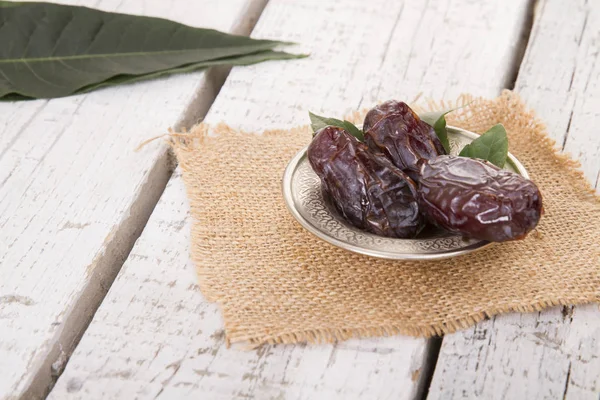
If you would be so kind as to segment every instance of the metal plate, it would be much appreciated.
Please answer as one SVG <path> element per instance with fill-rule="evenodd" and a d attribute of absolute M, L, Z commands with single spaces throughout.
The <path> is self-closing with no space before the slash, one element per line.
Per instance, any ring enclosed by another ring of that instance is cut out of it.
<path fill-rule="evenodd" d="M 400 239 L 383 237 L 366 232 L 347 223 L 339 214 L 333 205 L 329 204 L 322 194 L 320 180 L 313 171 L 306 156 L 307 146 L 292 159 L 285 170 L 283 178 L 283 195 L 288 209 L 304 228 L 318 237 L 338 247 L 361 254 L 388 259 L 403 260 L 426 260 L 447 258 L 469 253 L 490 245 L 490 242 L 466 238 L 435 228 L 427 228 L 414 239 Z M 452 154 L 456 155 L 467 144 L 476 139 L 479 135 L 459 128 L 448 126 L 448 136 Z M 504 169 L 518 173 L 528 179 L 529 177 L 524 167 L 510 152 Z"/>

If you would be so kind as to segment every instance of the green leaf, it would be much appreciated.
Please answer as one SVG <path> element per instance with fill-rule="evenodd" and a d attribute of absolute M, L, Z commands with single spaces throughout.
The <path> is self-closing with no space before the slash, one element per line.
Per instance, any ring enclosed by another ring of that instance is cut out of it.
<path fill-rule="evenodd" d="M 463 148 L 459 155 L 464 157 L 477 158 L 486 160 L 499 167 L 502 168 L 506 162 L 508 151 L 508 140 L 506 130 L 502 124 L 497 124 L 490 129 L 478 138 Z"/>
<path fill-rule="evenodd" d="M 16 7 L 17 6 L 21 5 L 21 3 L 9 1 L 0 1 L 0 8 Z"/>
<path fill-rule="evenodd" d="M 10 2 L 0 1 L 0 96 L 39 98 L 59 97 L 98 87 L 143 79 L 206 67 L 218 60 L 216 64 L 239 65 L 267 60 L 293 58 L 298 57 L 280 52 L 263 53 L 264 59 L 256 55 L 280 45 L 289 43 L 266 40 L 257 40 L 246 37 L 231 35 L 209 29 L 195 28 L 164 19 L 105 12 L 84 7 L 42 3 Z"/>
<path fill-rule="evenodd" d="M 118 75 L 105 81 L 79 89 L 76 93 L 88 92 L 103 87 L 116 85 L 124 83 L 134 83 L 172 74 L 193 72 L 214 66 L 227 65 L 241 66 L 250 65 L 271 60 L 280 60 L 304 58 L 308 56 L 301 54 L 300 55 L 268 50 L 256 53 L 202 62 L 174 68 L 166 71 L 159 71 L 154 73 L 143 75 Z"/>
<path fill-rule="evenodd" d="M 309 115 L 311 122 L 311 126 L 313 130 L 313 133 L 315 133 L 319 130 L 327 126 L 333 126 L 342 128 L 362 142 L 364 141 L 364 136 L 363 132 L 352 123 L 348 121 L 344 120 L 344 121 L 338 119 L 319 116 L 310 112 L 309 111 Z"/>
<path fill-rule="evenodd" d="M 418 116 L 422 119 L 421 120 L 432 126 L 444 148 L 449 155 L 450 152 L 450 146 L 446 127 L 447 125 L 445 115 L 457 109 L 450 109 L 450 110 L 430 112 L 424 113 Z"/>

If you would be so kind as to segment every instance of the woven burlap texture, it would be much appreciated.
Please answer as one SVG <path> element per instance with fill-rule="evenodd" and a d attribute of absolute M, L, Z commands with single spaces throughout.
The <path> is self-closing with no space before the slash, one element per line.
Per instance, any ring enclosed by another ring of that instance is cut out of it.
<path fill-rule="evenodd" d="M 516 94 L 505 91 L 498 99 L 477 99 L 448 117 L 450 124 L 480 133 L 497 123 L 505 124 L 509 137 L 510 150 L 523 163 L 543 193 L 545 213 L 538 227 L 525 240 L 498 244 L 472 254 L 442 261 L 403 262 L 383 260 L 354 254 L 321 241 L 303 229 L 288 212 L 281 194 L 281 178 L 287 163 L 312 138 L 308 127 L 258 134 L 237 132 L 224 125 L 213 127 L 198 125 L 189 133 L 172 137 L 172 143 L 182 170 L 193 217 L 191 252 L 199 274 L 201 291 L 209 301 L 217 302 L 222 310 L 227 339 L 232 342 L 268 343 L 327 342 L 355 337 L 401 334 L 428 336 L 456 331 L 495 314 L 512 311 L 537 311 L 549 306 L 586 303 L 600 301 L 600 202 L 572 160 L 556 153 L 543 125 L 523 104 Z"/>

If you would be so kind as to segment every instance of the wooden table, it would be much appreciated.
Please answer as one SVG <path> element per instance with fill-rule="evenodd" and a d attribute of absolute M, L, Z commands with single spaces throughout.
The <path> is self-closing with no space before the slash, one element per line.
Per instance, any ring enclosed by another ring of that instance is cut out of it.
<path fill-rule="evenodd" d="M 504 314 L 442 339 L 427 340 L 404 337 L 352 340 L 332 345 L 264 346 L 252 352 L 226 348 L 219 309 L 202 298 L 189 257 L 189 210 L 182 181 L 164 144 L 157 141 L 135 153 L 137 144 L 172 127 L 188 127 L 203 118 L 212 124 L 223 120 L 239 128 L 259 130 L 307 123 L 306 110 L 337 116 L 391 98 L 411 100 L 418 94 L 451 100 L 462 92 L 492 97 L 512 87 L 544 118 L 558 147 L 580 160 L 587 179 L 598 189 L 600 176 L 600 137 L 596 128 L 600 120 L 600 2 L 593 0 L 487 0 L 339 0 L 61 0 L 109 10 L 165 17 L 192 25 L 301 43 L 294 51 L 311 52 L 309 59 L 267 63 L 233 70 L 215 69 L 50 101 L 0 103 L 0 398 L 101 399 L 411 399 L 415 398 L 598 399 L 600 395 L 600 310 L 598 305 L 553 308 L 537 314 Z"/>

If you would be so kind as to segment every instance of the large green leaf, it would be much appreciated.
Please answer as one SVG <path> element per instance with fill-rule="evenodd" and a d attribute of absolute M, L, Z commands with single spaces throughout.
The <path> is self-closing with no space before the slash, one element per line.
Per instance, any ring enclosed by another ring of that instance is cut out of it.
<path fill-rule="evenodd" d="M 508 153 L 508 140 L 506 130 L 502 124 L 497 124 L 491 128 L 482 135 L 466 146 L 460 152 L 459 156 L 482 159 L 488 161 L 501 168 L 505 165 Z"/>
<path fill-rule="evenodd" d="M 214 66 L 228 65 L 237 66 L 251 65 L 265 61 L 274 60 L 280 60 L 304 58 L 306 55 L 299 55 L 270 50 L 266 50 L 260 52 L 249 54 L 201 62 L 174 68 L 164 71 L 160 71 L 153 73 L 142 75 L 118 75 L 103 82 L 89 86 L 84 87 L 76 92 L 87 92 L 102 87 L 115 85 L 123 83 L 131 83 L 155 78 L 171 74 L 192 72 Z"/>
<path fill-rule="evenodd" d="M 58 97 L 98 87 L 154 77 L 175 72 L 188 71 L 218 64 L 241 65 L 268 60 L 294 57 L 282 52 L 265 52 L 284 42 L 251 39 L 246 37 L 231 35 L 208 29 L 195 28 L 164 19 L 105 12 L 84 7 L 67 6 L 48 3 L 0 2 L 0 96 L 40 98 Z"/>

